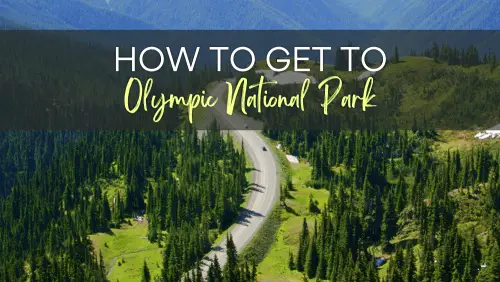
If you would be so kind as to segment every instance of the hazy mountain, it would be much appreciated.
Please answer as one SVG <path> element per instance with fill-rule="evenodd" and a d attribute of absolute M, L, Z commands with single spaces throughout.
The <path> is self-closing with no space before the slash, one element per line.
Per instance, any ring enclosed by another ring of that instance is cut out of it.
<path fill-rule="evenodd" d="M 500 28 L 500 2 L 497 0 L 484 0 L 480 1 L 470 0 L 341 0 L 341 2 L 352 10 L 358 12 L 358 16 L 365 19 L 369 18 L 379 26 L 385 29 L 453 29 L 457 30 L 464 29 L 470 30 L 479 29 L 485 29 L 492 30 Z M 337 1 L 331 1 L 333 4 Z"/>
<path fill-rule="evenodd" d="M 156 27 L 133 18 L 105 9 L 89 5 L 78 0 L 2 0 L 0 4 L 0 16 L 9 21 L 34 28 L 49 29 L 152 29 Z"/>
<path fill-rule="evenodd" d="M 17 24 L 14 22 L 1 17 L 0 18 L 0 29 L 5 29 L 9 30 L 23 28 L 23 27 L 18 24 Z"/>
<path fill-rule="evenodd" d="M 54 29 L 198 29 L 412 29 L 497 29 L 500 25 L 498 0 L 322 0 L 310 1 L 288 0 L 242 0 L 238 1 L 220 0 L 188 0 L 184 1 L 166 0 L 144 0 L 140 1 L 126 0 L 3 0 L 0 4 L 0 16 L 17 23 L 35 28 Z"/>
<path fill-rule="evenodd" d="M 328 5 L 321 1 L 277 0 L 266 1 L 262 0 L 243 0 L 239 1 L 217 0 L 212 1 L 198 0 L 183 1 L 167 0 L 144 0 L 139 3 L 132 0 L 108 0 L 108 5 L 110 9 L 150 23 L 165 29 L 336 29 L 359 28 L 360 19 L 342 3 Z M 97 5 L 102 5 L 103 0 L 86 0 Z"/>

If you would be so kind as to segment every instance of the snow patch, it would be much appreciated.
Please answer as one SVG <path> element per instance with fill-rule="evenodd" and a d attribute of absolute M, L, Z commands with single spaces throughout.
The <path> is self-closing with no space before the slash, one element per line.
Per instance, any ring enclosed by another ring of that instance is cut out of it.
<path fill-rule="evenodd" d="M 292 155 L 286 155 L 287 160 L 291 163 L 299 163 L 299 161 L 297 157 Z"/>

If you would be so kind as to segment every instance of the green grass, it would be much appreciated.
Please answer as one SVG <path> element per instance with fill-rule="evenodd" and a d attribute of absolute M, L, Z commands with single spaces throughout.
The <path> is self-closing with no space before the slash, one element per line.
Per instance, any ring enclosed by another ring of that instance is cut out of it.
<path fill-rule="evenodd" d="M 396 86 L 397 91 L 404 93 L 398 112 L 398 117 L 406 124 L 411 125 L 414 116 L 422 116 L 431 117 L 431 123 L 436 124 L 441 128 L 452 128 L 454 124 L 452 121 L 454 117 L 446 114 L 443 114 L 452 102 L 459 107 L 455 101 L 457 95 L 464 95 L 462 89 L 456 87 L 465 87 L 457 82 L 457 77 L 459 74 L 464 76 L 477 75 L 486 86 L 488 81 L 498 81 L 500 78 L 500 68 L 497 67 L 492 73 L 489 65 L 482 65 L 471 67 L 453 66 L 443 63 L 437 63 L 432 59 L 424 57 L 403 57 L 399 63 L 387 65 L 384 69 L 375 76 L 374 83 L 374 91 L 380 93 L 380 98 L 384 99 L 391 89 L 388 85 Z M 468 115 L 467 118 L 472 116 L 476 119 L 469 121 L 466 128 L 482 127 L 488 125 L 482 124 L 483 120 L 490 121 L 494 120 L 489 108 L 488 112 L 483 112 L 476 108 L 474 115 Z M 486 88 L 482 89 L 478 87 L 477 92 L 490 91 Z M 478 97 L 474 99 L 477 103 L 481 102 Z M 480 107 L 488 104 L 483 102 Z M 466 101 L 464 96 L 463 100 Z"/>
<path fill-rule="evenodd" d="M 98 181 L 98 185 L 100 185 L 107 194 L 108 201 L 110 201 L 110 203 L 113 203 L 113 198 L 119 193 L 122 198 L 125 194 L 126 186 L 124 179 L 121 177 L 122 178 L 106 179 L 99 179 Z"/>
<path fill-rule="evenodd" d="M 386 262 L 385 264 L 378 268 L 378 272 L 379 276 L 381 279 L 385 279 L 387 276 L 388 269 L 389 265 L 389 262 Z"/>
<path fill-rule="evenodd" d="M 445 154 L 448 150 L 453 151 L 453 150 L 468 151 L 475 147 L 484 147 L 494 152 L 500 152 L 500 139 L 492 139 L 480 140 L 473 138 L 476 134 L 483 131 L 468 131 L 460 130 L 462 131 L 452 130 L 445 130 L 441 131 L 438 131 L 439 136 L 437 141 L 433 143 L 433 149 L 437 152 Z"/>
<path fill-rule="evenodd" d="M 294 213 L 298 214 L 300 216 L 304 216 L 309 215 L 309 206 L 310 196 L 312 196 L 314 200 L 318 201 L 318 207 L 321 209 L 327 203 L 329 196 L 329 192 L 324 189 L 315 189 L 307 186 L 306 183 L 310 181 L 312 169 L 310 165 L 302 163 L 297 164 L 291 164 L 292 170 L 292 182 L 294 187 L 294 191 L 291 191 L 289 197 L 286 201 L 287 206 L 292 209 Z"/>
<path fill-rule="evenodd" d="M 275 235 L 279 228 L 281 223 L 281 217 L 283 210 L 281 206 L 277 205 L 273 209 L 268 217 L 254 238 L 239 255 L 249 261 L 255 261 L 257 264 L 263 261 L 263 260 L 268 253 L 272 246 L 274 241 Z"/>
<path fill-rule="evenodd" d="M 111 233 L 98 233 L 89 236 L 92 241 L 97 256 L 101 251 L 109 275 L 108 278 L 111 281 L 140 281 L 143 262 L 146 261 L 153 277 L 160 274 L 162 261 L 161 248 L 156 244 L 150 243 L 147 239 L 147 222 L 139 223 L 135 221 L 131 221 L 132 225 L 126 223 L 122 225 L 120 229 L 111 229 Z"/>
<path fill-rule="evenodd" d="M 143 262 L 146 260 L 153 277 L 160 274 L 161 270 L 162 259 L 161 250 L 157 243 L 150 243 L 147 239 L 147 234 L 148 226 L 147 222 L 141 223 L 132 220 L 132 227 L 128 224 L 122 224 L 120 229 L 111 229 L 111 233 L 98 233 L 89 236 L 94 246 L 97 256 L 101 251 L 108 272 L 111 268 L 112 270 L 107 278 L 111 281 L 136 281 L 140 280 Z M 112 202 L 114 197 L 119 193 L 123 196 L 126 188 L 123 177 L 112 179 L 102 179 L 98 180 L 99 184 L 107 194 L 109 201 Z M 209 231 L 215 245 L 219 243 L 226 235 L 233 226 L 220 233 L 216 230 Z M 252 183 L 253 172 L 249 169 L 246 174 L 247 183 Z M 247 168 L 252 168 L 253 165 L 247 155 L 246 162 Z M 246 192 L 245 199 L 241 206 L 245 206 L 250 194 Z M 236 149 L 241 149 L 241 144 L 237 142 L 234 143 Z M 121 263 L 123 257 L 125 263 Z M 117 265 L 120 261 L 121 265 Z"/>
<path fill-rule="evenodd" d="M 302 281 L 302 272 L 288 270 L 288 260 L 290 251 L 296 255 L 303 218 L 306 217 L 311 230 L 314 223 L 315 215 L 311 215 L 308 210 L 309 198 L 311 194 L 321 209 L 328 200 L 329 192 L 323 189 L 314 189 L 308 186 L 311 176 L 311 166 L 305 163 L 293 164 L 286 163 L 286 167 L 292 178 L 294 189 L 286 200 L 286 205 L 281 214 L 281 223 L 274 242 L 263 261 L 258 266 L 258 276 L 260 281 Z M 458 226 L 463 233 L 474 229 L 481 244 L 486 241 L 485 230 L 480 217 L 480 212 L 477 208 L 482 194 L 477 197 L 467 195 L 464 191 L 452 197 L 458 204 L 457 214 L 460 219 Z M 500 140 L 492 140 L 482 141 L 474 139 L 476 132 L 468 131 L 439 131 L 439 140 L 431 144 L 438 155 L 449 149 L 469 150 L 474 146 L 485 146 L 491 148 L 500 148 Z M 402 241 L 418 239 L 418 226 L 413 222 L 408 222 L 390 242 L 397 244 Z M 382 252 L 380 247 L 372 246 L 369 251 L 377 257 L 381 256 L 390 259 L 391 255 Z M 389 262 L 378 269 L 380 278 L 386 278 Z M 420 247 L 416 244 L 413 249 L 418 264 Z M 281 160 L 285 162 L 284 153 L 278 152 Z M 343 167 L 336 167 L 332 170 L 343 170 Z M 412 178 L 407 180 L 409 184 L 413 182 Z"/>
<path fill-rule="evenodd" d="M 292 271 L 288 269 L 288 264 L 289 252 L 292 251 L 295 255 L 297 251 L 299 235 L 301 231 L 303 218 L 306 217 L 311 230 L 313 228 L 314 220 L 317 216 L 308 212 L 310 194 L 317 201 L 320 208 L 328 201 L 329 195 L 328 191 L 321 189 L 314 189 L 307 186 L 311 176 L 311 167 L 307 164 L 303 163 L 295 164 L 289 164 L 283 153 L 274 149 L 280 158 L 285 174 L 289 173 L 292 178 L 294 189 L 285 201 L 287 207 L 281 207 L 280 220 L 281 223 L 274 238 L 274 242 L 258 267 L 258 277 L 259 281 L 302 281 L 302 274 L 297 271 Z"/>

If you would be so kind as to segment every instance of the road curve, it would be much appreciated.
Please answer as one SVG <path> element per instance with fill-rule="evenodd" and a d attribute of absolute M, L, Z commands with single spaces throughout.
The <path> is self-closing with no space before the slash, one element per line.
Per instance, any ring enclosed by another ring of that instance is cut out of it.
<path fill-rule="evenodd" d="M 242 210 L 236 222 L 230 229 L 237 251 L 241 252 L 245 247 L 257 233 L 272 210 L 275 204 L 279 200 L 280 184 L 279 170 L 277 160 L 273 152 L 259 134 L 259 131 L 245 130 L 232 130 L 231 133 L 240 143 L 242 139 L 247 155 L 250 159 L 254 169 L 250 195 L 245 207 Z M 226 113 L 226 105 L 223 98 L 227 90 L 227 86 L 225 82 L 220 82 L 209 92 L 213 97 L 219 97 L 217 104 L 211 111 L 219 123 L 224 122 L 231 125 L 232 128 L 244 128 L 245 118 L 235 113 L 230 118 Z M 216 255 L 221 266 L 225 265 L 227 259 L 226 254 L 226 237 L 220 243 L 212 247 L 212 251 L 207 254 L 202 261 L 201 266 L 204 276 L 205 276 L 214 257 Z M 263 151 L 263 147 L 267 147 L 267 151 Z"/>
<path fill-rule="evenodd" d="M 239 141 L 243 140 L 246 152 L 252 163 L 254 168 L 252 190 L 246 205 L 239 216 L 237 222 L 230 229 L 237 251 L 241 252 L 245 247 L 257 233 L 272 210 L 275 203 L 279 200 L 280 186 L 280 181 L 278 163 L 276 157 L 259 134 L 258 131 L 248 130 L 232 130 L 231 133 Z M 244 117 L 235 112 L 230 118 L 226 113 L 226 104 L 224 98 L 227 91 L 227 84 L 223 81 L 217 83 L 208 94 L 212 96 L 218 97 L 218 101 L 214 108 L 211 108 L 211 112 L 219 124 L 226 123 L 225 128 L 244 128 L 244 124 L 249 124 L 254 123 L 248 117 Z M 220 266 L 224 266 L 227 260 L 226 251 L 226 239 L 224 238 L 219 244 L 212 246 L 212 250 L 204 258 L 201 263 L 202 272 L 205 278 L 209 267 L 215 255 L 217 256 Z M 360 80 L 366 79 L 374 74 L 375 72 L 365 71 L 357 78 Z M 267 151 L 263 151 L 263 147 L 269 148 Z M 234 83 L 234 78 L 230 83 Z"/>

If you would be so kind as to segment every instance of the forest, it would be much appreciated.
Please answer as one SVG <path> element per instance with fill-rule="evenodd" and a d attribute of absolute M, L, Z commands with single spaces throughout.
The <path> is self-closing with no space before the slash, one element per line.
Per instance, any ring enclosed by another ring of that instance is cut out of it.
<path fill-rule="evenodd" d="M 391 64 L 374 78 L 381 83 L 376 89 L 391 117 L 403 119 L 408 130 L 372 130 L 368 123 L 363 130 L 302 130 L 276 130 L 285 121 L 292 126 L 304 123 L 324 125 L 315 115 L 297 115 L 282 111 L 264 112 L 262 118 L 268 122 L 264 135 L 283 145 L 287 153 L 296 155 L 313 168 L 308 186 L 329 191 L 328 201 L 323 207 L 311 199 L 308 211 L 316 216 L 312 225 L 305 220 L 301 226 L 297 251 L 290 251 L 287 260 L 289 269 L 303 274 L 304 280 L 315 279 L 334 281 L 500 281 L 500 206 L 499 151 L 480 146 L 466 151 L 437 151 L 432 145 L 439 136 L 438 126 L 449 125 L 469 127 L 491 123 L 498 117 L 499 78 L 495 54 L 481 55 L 472 47 L 461 52 L 448 46 L 434 46 L 419 56 L 400 58 L 396 47 Z M 95 249 L 90 236 L 120 228 L 139 214 L 147 219 L 147 240 L 161 248 L 161 274 L 153 277 L 146 262 L 142 266 L 142 281 L 202 280 L 199 262 L 213 244 L 213 232 L 220 234 L 234 222 L 248 189 L 246 154 L 244 144 L 238 144 L 213 123 L 204 136 L 173 118 L 178 129 L 169 131 L 105 130 L 73 131 L 0 131 L 0 281 L 107 281 L 108 270 L 102 254 Z M 101 103 L 105 109 L 114 108 L 113 100 L 101 99 L 101 93 L 118 93 L 122 77 L 113 76 L 106 70 L 104 57 L 94 58 L 76 69 L 63 55 L 50 52 L 49 45 L 36 46 L 50 56 L 18 56 L 13 48 L 1 48 L 11 53 L 0 61 L 3 79 L 0 91 L 5 99 L 0 108 L 7 118 L 1 119 L 4 127 L 27 111 L 18 95 L 37 103 L 24 124 L 37 123 L 52 109 L 63 106 L 61 117 L 78 116 L 79 99 L 62 102 L 42 98 L 34 93 L 71 93 L 83 99 L 88 110 Z M 240 257 L 228 235 L 227 264 L 222 268 L 215 259 L 208 273 L 207 281 L 245 282 L 258 280 L 258 261 Z M 181 92 L 197 91 L 212 81 L 228 75 L 205 69 L 181 80 L 173 76 L 167 81 Z M 390 257 L 386 275 L 380 276 L 373 248 Z M 281 208 L 287 209 L 286 199 L 295 188 L 290 180 L 283 183 Z M 65 43 L 68 48 L 77 48 L 83 54 L 93 53 L 93 47 Z M 320 75 L 325 76 L 343 72 L 341 60 L 336 67 Z M 358 90 L 361 84 L 353 77 L 347 91 Z M 293 92 L 294 86 L 277 86 L 280 93 Z M 119 182 L 122 188 L 112 190 L 108 182 Z M 356 124 L 355 118 L 349 117 L 344 122 Z M 96 63 L 102 71 L 95 75 Z M 181 113 L 173 110 L 172 118 Z M 474 89 L 475 97 L 468 96 Z"/>
<path fill-rule="evenodd" d="M 432 144 L 439 135 L 432 130 L 378 132 L 356 131 L 335 133 L 329 132 L 290 132 L 266 131 L 267 135 L 281 143 L 286 150 L 307 160 L 312 168 L 310 186 L 327 189 L 330 196 L 325 206 L 318 206 L 312 198 L 309 205 L 309 212 L 317 215 L 312 226 L 308 225 L 305 218 L 300 232 L 298 250 L 289 254 L 288 267 L 303 273 L 305 278 L 338 281 L 496 281 L 500 278 L 500 227 L 499 223 L 500 215 L 499 151 L 481 147 L 466 151 L 453 151 L 439 152 L 433 149 Z M 375 247 L 390 257 L 386 277 L 379 277 L 373 252 Z M 285 200 L 294 188 L 292 183 L 283 184 L 282 206 L 287 204 Z"/>
<path fill-rule="evenodd" d="M 87 236 L 117 226 L 135 213 L 144 212 L 148 222 L 148 240 L 159 243 L 163 250 L 162 274 L 158 277 L 151 277 L 145 264 L 143 271 L 146 281 L 178 281 L 187 271 L 191 270 L 210 248 L 209 229 L 227 229 L 237 214 L 246 189 L 244 147 L 238 151 L 231 138 L 225 136 L 215 126 L 200 139 L 193 128 L 169 132 L 105 131 L 67 132 L 63 131 L 12 131 L 2 132 L 1 217 L 2 260 L 0 272 L 5 281 L 106 281 L 104 265 L 99 254 L 95 253 Z M 380 281 L 371 250 L 375 245 L 391 255 L 386 281 L 498 281 L 500 270 L 499 250 L 500 228 L 500 209 L 499 152 L 477 147 L 467 152 L 449 151 L 439 154 L 432 149 L 431 142 L 438 135 L 432 130 L 381 132 L 357 131 L 325 132 L 295 132 L 265 131 L 266 135 L 282 144 L 287 150 L 309 161 L 312 167 L 310 186 L 328 189 L 330 197 L 325 206 L 318 206 L 312 201 L 309 208 L 318 217 L 311 227 L 305 220 L 301 229 L 298 251 L 289 253 L 289 268 L 303 273 L 306 278 L 336 281 Z M 228 263 L 222 269 L 215 260 L 208 273 L 207 281 L 256 281 L 256 262 L 240 258 L 228 237 Z M 101 179 L 118 179 L 126 182 L 126 189 L 110 194 L 99 185 Z M 283 183 L 282 193 L 285 198 L 295 187 L 289 183 Z M 200 271 L 184 276 L 193 281 L 201 281 Z M 477 221 L 473 228 L 467 227 L 464 222 Z M 470 203 L 472 210 L 464 209 L 464 203 Z"/>
<path fill-rule="evenodd" d="M 138 213 L 144 212 L 148 220 L 148 240 L 165 244 L 165 281 L 177 281 L 182 273 L 193 266 L 211 246 L 208 234 L 209 229 L 226 229 L 238 212 L 247 188 L 245 151 L 236 149 L 231 138 L 224 137 L 215 127 L 200 139 L 193 128 L 177 131 L 160 132 L 116 131 L 91 131 L 77 132 L 55 131 L 7 131 L 1 133 L 1 179 L 0 215 L 2 245 L 0 273 L 4 281 L 30 280 L 35 281 L 105 281 L 104 264 L 98 254 L 94 254 L 92 246 L 87 236 L 92 233 L 106 231 Z M 110 194 L 100 186 L 100 180 L 121 178 L 126 185 L 126 189 Z"/>
<path fill-rule="evenodd" d="M 324 101 L 324 89 L 320 89 L 312 83 L 304 100 L 304 110 L 298 107 L 264 108 L 260 112 L 250 107 L 246 110 L 249 116 L 262 121 L 267 129 L 294 130 L 362 130 L 412 129 L 416 123 L 440 129 L 474 130 L 478 127 L 489 127 L 497 124 L 500 113 L 496 105 L 500 102 L 496 91 L 500 86 L 499 70 L 496 55 L 493 51 L 481 52 L 473 45 L 461 50 L 446 44 L 439 46 L 435 42 L 430 47 L 420 51 L 412 50 L 403 57 L 395 46 L 391 55 L 387 50 L 388 62 L 384 69 L 372 75 L 374 81 L 371 93 L 375 95 L 370 102 L 376 106 L 363 111 L 360 106 L 350 109 L 341 106 L 342 98 L 353 93 L 363 93 L 366 84 L 363 79 L 358 79 L 364 70 L 360 62 L 361 51 L 354 53 L 353 73 L 348 71 L 348 60 L 346 52 L 337 49 L 336 63 L 320 71 L 318 60 L 301 63 L 312 70 L 306 74 L 319 82 L 331 76 L 339 76 L 342 81 L 342 87 L 334 102 L 329 105 L 328 115 L 325 115 L 321 106 Z M 285 92 L 291 96 L 301 92 L 301 85 L 289 83 L 281 85 L 267 85 L 263 92 L 267 91 L 269 96 L 276 96 Z M 247 78 L 250 84 L 259 82 L 259 75 L 252 70 L 237 76 Z M 336 89 L 338 84 L 332 81 L 330 88 Z M 266 69 L 265 64 L 261 63 L 257 67 Z M 237 98 L 236 105 L 241 102 Z"/>

